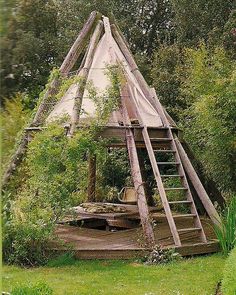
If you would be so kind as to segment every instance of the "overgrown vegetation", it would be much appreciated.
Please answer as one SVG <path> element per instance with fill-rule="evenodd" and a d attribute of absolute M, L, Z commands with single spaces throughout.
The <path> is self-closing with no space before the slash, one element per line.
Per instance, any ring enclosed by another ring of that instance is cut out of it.
<path fill-rule="evenodd" d="M 235 95 L 236 87 L 236 63 L 227 57 L 227 55 L 223 48 L 215 48 L 212 53 L 203 43 L 197 50 L 193 49 L 186 50 L 187 58 L 185 62 L 188 76 L 181 86 L 181 90 L 183 94 L 187 99 L 188 106 L 182 114 L 182 126 L 184 127 L 186 140 L 191 144 L 196 156 L 204 166 L 209 178 L 213 179 L 221 190 L 226 193 L 231 193 L 236 191 L 236 185 L 235 181 L 236 177 L 236 147 L 235 143 L 236 137 L 236 99 Z"/>
<path fill-rule="evenodd" d="M 171 248 L 167 249 L 164 249 L 160 246 L 159 245 L 155 245 L 155 246 L 151 252 L 146 256 L 144 261 L 146 265 L 164 264 L 173 262 L 181 260 L 181 255 L 175 251 L 176 250 Z"/>
<path fill-rule="evenodd" d="M 67 137 L 64 129 L 61 125 L 61 121 L 49 124 L 42 132 L 35 132 L 28 146 L 27 155 L 19 170 L 19 173 L 13 179 L 5 193 L 4 198 L 4 238 L 3 243 L 4 253 L 4 257 L 8 262 L 12 263 L 32 265 L 45 263 L 48 258 L 48 252 L 46 251 L 51 241 L 55 238 L 53 234 L 56 222 L 72 207 L 79 204 L 87 199 L 88 176 L 88 166 L 87 159 L 89 155 L 96 156 L 97 162 L 102 165 L 106 157 L 106 147 L 107 141 L 98 137 L 102 127 L 109 118 L 111 112 L 117 108 L 119 104 L 119 96 L 117 91 L 120 86 L 119 70 L 115 67 L 108 70 L 112 85 L 103 96 L 98 96 L 91 84 L 88 89 L 90 97 L 94 101 L 96 108 L 96 115 L 88 125 L 76 132 L 72 138 Z M 16 191 L 12 190 L 12 183 L 18 182 L 18 187 Z M 75 83 L 75 79 L 69 79 L 70 84 Z M 69 85 L 67 84 L 67 88 L 63 87 L 65 93 Z"/>
<path fill-rule="evenodd" d="M 215 231 L 217 238 L 218 239 L 223 253 L 226 255 L 236 246 L 236 197 L 233 197 L 229 204 L 228 205 L 221 214 L 220 224 L 219 225 L 215 225 Z"/>

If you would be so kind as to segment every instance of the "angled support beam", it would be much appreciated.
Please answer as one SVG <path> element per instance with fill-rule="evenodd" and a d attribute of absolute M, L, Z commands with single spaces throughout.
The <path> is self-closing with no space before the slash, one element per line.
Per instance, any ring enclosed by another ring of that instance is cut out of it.
<path fill-rule="evenodd" d="M 176 144 L 182 163 L 187 174 L 202 203 L 212 222 L 218 225 L 220 219 L 219 215 L 211 201 L 200 180 L 188 157 L 183 147 L 178 138 L 175 139 Z"/>
<path fill-rule="evenodd" d="M 101 14 L 95 11 L 93 11 L 90 15 L 84 26 L 80 32 L 76 40 L 69 51 L 67 55 L 60 68 L 60 73 L 61 71 L 62 75 L 67 75 L 74 65 L 83 49 L 84 49 L 85 44 L 88 39 L 91 32 L 94 27 L 95 22 L 101 18 Z"/>
<path fill-rule="evenodd" d="M 126 41 L 119 29 L 114 24 L 110 26 L 112 31 L 113 36 L 126 59 L 131 69 L 131 70 L 137 81 L 145 96 L 156 110 L 158 111 L 158 107 L 157 107 L 155 98 L 153 96 L 150 91 L 150 89 L 147 83 L 141 73 L 134 59 L 130 50 L 127 45 Z M 168 120 L 171 126 L 176 126 L 176 125 L 171 117 L 167 114 Z"/>
<path fill-rule="evenodd" d="M 131 169 L 132 177 L 135 189 L 137 196 L 137 201 L 141 222 L 145 237 L 146 242 L 148 246 L 152 247 L 155 243 L 154 232 L 150 221 L 148 208 L 141 172 L 139 164 L 137 151 L 136 147 L 133 133 L 131 129 L 127 127 L 126 132 L 126 140 Z M 127 96 L 128 94 L 126 86 L 121 89 L 121 97 L 122 109 L 125 125 L 131 125 L 129 119 L 126 107 L 124 102 L 123 97 Z"/>
<path fill-rule="evenodd" d="M 60 68 L 60 72 L 61 76 L 67 76 L 70 71 L 73 67 L 84 47 L 96 22 L 96 20 L 102 16 L 95 11 L 90 14 L 90 15 L 88 19 L 68 53 Z M 43 113 L 45 109 L 45 105 L 49 97 L 56 94 L 60 85 L 60 80 L 59 78 L 55 78 L 51 83 L 48 90 L 45 94 L 39 107 L 35 115 L 33 120 L 32 125 L 37 125 L 40 121 L 41 114 Z"/>
<path fill-rule="evenodd" d="M 95 29 L 90 41 L 89 47 L 83 67 L 77 76 L 81 78 L 81 81 L 78 82 L 78 86 L 75 95 L 75 104 L 73 110 L 72 119 L 71 124 L 70 135 L 74 135 L 73 134 L 76 129 L 76 124 L 78 123 L 80 110 L 83 96 L 88 76 L 89 71 L 91 67 L 94 54 L 101 36 L 103 29 L 103 22 L 99 21 Z"/>

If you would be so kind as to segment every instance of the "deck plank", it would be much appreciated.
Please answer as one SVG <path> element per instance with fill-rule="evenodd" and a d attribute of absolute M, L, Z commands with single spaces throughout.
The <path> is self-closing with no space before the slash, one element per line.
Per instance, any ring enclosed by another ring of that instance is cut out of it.
<path fill-rule="evenodd" d="M 95 259 L 125 258 L 123 259 L 141 256 L 145 254 L 144 244 L 142 241 L 142 227 L 116 231 L 114 232 L 89 228 L 85 228 L 76 226 L 64 225 L 58 224 L 56 231 L 56 235 L 67 245 L 71 245 L 72 251 L 74 251 L 76 257 L 86 259 Z M 199 254 L 215 252 L 219 250 L 218 242 L 215 240 L 215 236 L 212 225 L 210 220 L 206 218 L 201 218 L 202 223 L 208 240 L 207 244 L 201 244 L 197 233 L 182 233 L 180 234 L 183 245 L 177 248 L 175 247 L 167 221 L 161 213 L 159 216 L 156 216 L 157 224 L 154 230 L 156 243 L 161 245 L 163 247 L 172 247 L 176 248 L 178 252 L 185 256 Z M 179 218 L 177 225 L 178 228 L 190 226 L 192 221 L 185 217 L 186 218 Z M 65 247 L 57 245 L 53 247 L 53 248 L 59 251 L 66 251 Z"/>

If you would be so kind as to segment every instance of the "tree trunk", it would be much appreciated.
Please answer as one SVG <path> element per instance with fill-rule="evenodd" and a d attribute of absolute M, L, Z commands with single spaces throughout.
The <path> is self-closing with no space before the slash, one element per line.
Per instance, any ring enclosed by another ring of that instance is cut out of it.
<path fill-rule="evenodd" d="M 96 198 L 96 156 L 90 154 L 89 157 L 88 161 L 89 165 L 89 173 L 88 178 L 89 176 L 88 187 L 88 201 L 91 202 L 95 202 Z"/>

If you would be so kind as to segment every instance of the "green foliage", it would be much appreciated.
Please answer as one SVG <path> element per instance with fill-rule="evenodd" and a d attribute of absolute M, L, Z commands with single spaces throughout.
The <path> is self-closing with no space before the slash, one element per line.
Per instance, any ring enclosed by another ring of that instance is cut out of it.
<path fill-rule="evenodd" d="M 173 21 L 174 24 L 178 42 L 184 45 L 190 46 L 197 45 L 200 40 L 208 40 L 209 36 L 213 31 L 217 32 L 216 36 L 214 37 L 215 41 L 220 38 L 224 25 L 227 21 L 231 12 L 235 7 L 235 1 L 231 0 L 222 1 L 220 0 L 213 1 L 209 0 L 171 0 L 172 5 L 174 14 Z"/>
<path fill-rule="evenodd" d="M 157 91 L 158 96 L 161 102 L 173 119 L 179 121 L 181 112 L 186 108 L 186 98 L 180 92 L 180 85 L 185 81 L 186 77 L 184 65 L 184 59 L 185 61 L 184 53 L 180 46 L 176 44 L 170 45 L 165 45 L 161 46 L 155 51 L 152 66 L 151 73 L 152 83 L 154 87 Z"/>
<path fill-rule="evenodd" d="M 226 255 L 236 246 L 236 197 L 233 197 L 230 202 L 229 204 L 224 210 L 221 215 L 220 223 L 219 225 L 215 225 L 215 231 L 217 238 L 218 239 L 223 253 Z"/>
<path fill-rule="evenodd" d="M 14 288 L 11 293 L 13 295 L 51 295 L 53 294 L 53 290 L 46 284 L 44 282 L 40 282 L 34 285 L 31 284 L 19 286 Z"/>
<path fill-rule="evenodd" d="M 224 295 L 235 295 L 236 293 L 236 280 L 235 276 L 236 270 L 236 248 L 234 248 L 231 252 L 226 262 L 223 274 L 222 287 L 222 291 Z"/>
<path fill-rule="evenodd" d="M 23 0 L 17 1 L 17 5 L 14 10 L 14 14 L 9 17 L 9 21 L 7 26 L 7 30 L 1 41 L 2 59 L 1 58 L 2 81 L 1 97 L 10 97 L 15 93 L 19 91 L 21 92 L 25 91 L 30 95 L 31 99 L 29 107 L 33 106 L 38 95 L 46 81 L 50 70 L 55 63 L 56 43 L 57 28 L 56 27 L 57 12 L 55 9 L 54 1 L 34 0 L 28 1 Z"/>
<path fill-rule="evenodd" d="M 223 43 L 224 47 L 229 55 L 230 55 L 232 59 L 235 59 L 236 57 L 236 10 L 233 10 L 230 15 L 229 18 L 224 27 L 223 38 Z"/>
<path fill-rule="evenodd" d="M 158 245 L 157 244 L 146 258 L 145 256 L 145 264 L 149 265 L 160 264 L 171 263 L 169 262 L 179 261 L 181 258 L 180 254 L 176 252 L 175 251 L 175 250 L 170 248 L 168 249 L 164 249 L 160 246 Z"/>
<path fill-rule="evenodd" d="M 188 77 L 181 87 L 183 93 L 188 99 L 188 107 L 182 115 L 182 125 L 185 129 L 185 138 L 190 144 L 196 156 L 202 163 L 209 177 L 213 179 L 221 190 L 225 192 L 236 192 L 236 185 L 235 181 L 236 175 L 236 147 L 235 143 L 236 125 L 236 99 L 235 95 L 236 87 L 236 64 L 228 58 L 222 48 L 217 48 L 213 53 L 207 50 L 206 46 L 202 45 L 196 50 L 187 50 L 187 55 Z"/>
<path fill-rule="evenodd" d="M 73 253 L 68 252 L 66 253 L 61 255 L 48 261 L 47 266 L 48 267 L 56 267 L 71 266 L 75 264 L 76 264 L 76 260 L 73 254 Z"/>
<path fill-rule="evenodd" d="M 5 104 L 5 108 L 1 110 L 0 114 L 1 126 L 1 135 L 2 139 L 1 146 L 1 157 L 3 168 L 5 165 L 8 161 L 15 147 L 16 139 L 21 132 L 29 118 L 29 111 L 24 109 L 24 103 L 25 95 L 20 93 L 10 100 L 6 100 Z"/>
<path fill-rule="evenodd" d="M 22 166 L 27 175 L 26 179 L 21 184 L 13 196 L 14 192 L 10 189 L 6 192 L 4 200 L 4 258 L 11 263 L 34 265 L 45 263 L 48 258 L 47 248 L 54 236 L 55 223 L 72 207 L 87 199 L 88 176 L 88 165 L 87 161 L 88 155 L 95 155 L 98 163 L 103 163 L 105 158 L 107 141 L 99 138 L 99 133 L 109 118 L 111 113 L 119 104 L 119 98 L 117 92 L 120 85 L 117 69 L 111 73 L 112 83 L 112 87 L 107 89 L 107 94 L 103 96 L 98 96 L 95 91 L 90 89 L 90 94 L 95 103 L 97 116 L 90 121 L 90 125 L 79 129 L 72 138 L 66 136 L 64 128 L 57 122 L 48 125 L 43 131 L 32 134 L 32 140 L 28 143 L 27 156 Z M 77 80 L 73 79 L 66 80 L 65 84 L 69 87 L 68 82 L 75 83 Z M 65 85 L 62 84 L 61 96 L 65 90 Z"/>

